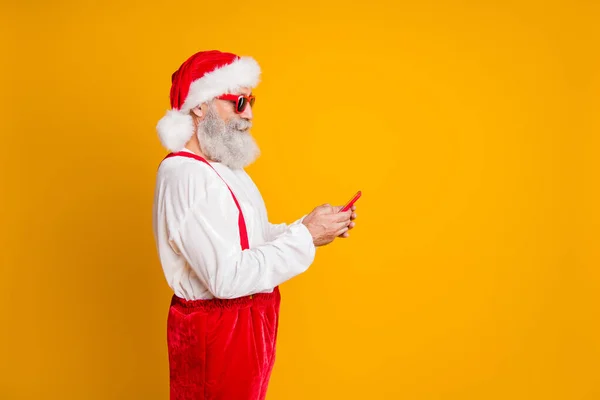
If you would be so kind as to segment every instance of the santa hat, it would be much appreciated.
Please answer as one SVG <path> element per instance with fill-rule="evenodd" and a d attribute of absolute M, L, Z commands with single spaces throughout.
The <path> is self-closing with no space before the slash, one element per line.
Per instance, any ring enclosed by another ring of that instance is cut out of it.
<path fill-rule="evenodd" d="M 234 54 L 214 50 L 196 53 L 183 63 L 178 70 L 173 73 L 170 95 L 171 109 L 167 111 L 165 116 L 160 119 L 156 127 L 160 141 L 164 147 L 171 151 L 180 151 L 194 134 L 194 126 L 190 110 L 220 95 L 235 92 L 243 87 L 254 88 L 259 82 L 261 70 L 257 62 L 249 57 L 240 57 Z"/>

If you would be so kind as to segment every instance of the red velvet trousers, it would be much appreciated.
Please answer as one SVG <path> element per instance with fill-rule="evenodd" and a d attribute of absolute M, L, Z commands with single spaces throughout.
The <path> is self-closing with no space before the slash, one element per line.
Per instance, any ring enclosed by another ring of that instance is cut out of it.
<path fill-rule="evenodd" d="M 167 325 L 167 335 L 170 375 L 170 400 L 265 400 L 268 385 L 275 359 L 275 350 L 279 318 L 280 296 L 279 289 L 275 288 L 272 293 L 255 295 L 229 300 L 219 299 L 187 301 L 176 296 L 173 297 L 169 311 Z"/>

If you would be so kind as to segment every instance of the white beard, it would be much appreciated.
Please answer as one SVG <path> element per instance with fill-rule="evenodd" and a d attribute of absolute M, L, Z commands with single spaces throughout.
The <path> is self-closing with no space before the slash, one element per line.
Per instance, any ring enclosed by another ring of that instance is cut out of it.
<path fill-rule="evenodd" d="M 252 126 L 251 122 L 240 118 L 232 120 L 226 124 L 220 117 L 211 103 L 205 117 L 198 125 L 197 134 L 202 152 L 210 159 L 224 164 L 233 169 L 241 169 L 251 164 L 259 156 L 260 152 L 258 146 L 248 130 L 242 131 Z"/>

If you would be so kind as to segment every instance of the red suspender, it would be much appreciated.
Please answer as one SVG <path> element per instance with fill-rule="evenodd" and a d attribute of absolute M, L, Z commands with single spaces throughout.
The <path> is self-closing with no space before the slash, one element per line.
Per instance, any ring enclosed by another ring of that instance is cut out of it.
<path fill-rule="evenodd" d="M 170 157 L 181 156 L 195 159 L 199 161 L 203 162 L 213 169 L 217 175 L 221 178 L 228 188 L 237 207 L 239 212 L 238 223 L 240 239 L 240 244 L 243 250 L 249 249 L 249 243 L 245 221 L 241 208 L 237 199 L 235 195 L 229 186 L 225 181 L 218 173 L 210 163 L 205 159 L 195 154 L 187 152 L 182 151 L 168 154 L 165 159 Z"/>

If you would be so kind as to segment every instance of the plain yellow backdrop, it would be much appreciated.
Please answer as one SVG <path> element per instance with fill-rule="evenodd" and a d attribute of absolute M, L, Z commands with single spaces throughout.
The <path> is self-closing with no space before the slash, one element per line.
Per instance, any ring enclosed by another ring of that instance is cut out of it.
<path fill-rule="evenodd" d="M 600 55 L 599 3 L 594 1 L 325 1 L 281 2 L 259 0 L 234 2 L 86 1 L 3 1 L 0 11 L 1 155 L 0 399 L 168 399 L 168 365 L 166 349 L 166 316 L 171 293 L 160 270 L 150 226 L 155 171 L 163 155 L 154 126 L 167 109 L 171 74 L 191 53 L 213 48 L 256 57 L 264 70 L 256 104 L 254 132 L 264 155 L 248 169 L 262 191 L 272 222 L 290 222 L 322 203 L 342 204 L 359 189 L 358 224 L 351 237 L 320 249 L 310 271 L 282 285 L 283 301 L 277 361 L 267 399 L 487 399 L 600 399 L 600 304 L 598 182 Z"/>

